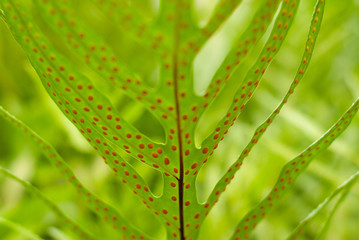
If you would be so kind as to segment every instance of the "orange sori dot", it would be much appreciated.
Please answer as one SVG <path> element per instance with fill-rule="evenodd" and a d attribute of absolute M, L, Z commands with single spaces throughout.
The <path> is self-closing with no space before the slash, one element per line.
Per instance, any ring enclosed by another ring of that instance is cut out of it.
<path fill-rule="evenodd" d="M 202 154 L 206 154 L 208 151 L 208 149 L 209 148 L 205 147 L 202 152 L 204 153 Z"/>
<path fill-rule="evenodd" d="M 197 167 L 197 163 L 194 163 L 191 167 L 191 169 L 195 169 Z"/>

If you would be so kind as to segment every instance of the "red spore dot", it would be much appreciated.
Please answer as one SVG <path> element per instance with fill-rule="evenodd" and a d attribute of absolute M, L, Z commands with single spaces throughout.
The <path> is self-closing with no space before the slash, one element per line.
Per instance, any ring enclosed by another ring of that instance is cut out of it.
<path fill-rule="evenodd" d="M 194 163 L 191 167 L 191 169 L 195 169 L 197 167 L 197 163 Z"/>

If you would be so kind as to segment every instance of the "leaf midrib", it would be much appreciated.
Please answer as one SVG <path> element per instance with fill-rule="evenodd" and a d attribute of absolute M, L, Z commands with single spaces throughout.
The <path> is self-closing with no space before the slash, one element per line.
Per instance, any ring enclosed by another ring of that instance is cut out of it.
<path fill-rule="evenodd" d="M 176 110 L 176 121 L 178 141 L 179 153 L 179 178 L 177 178 L 178 182 L 179 213 L 180 227 L 179 229 L 180 233 L 180 240 L 185 240 L 184 227 L 184 215 L 183 202 L 184 196 L 183 192 L 184 170 L 183 154 L 182 137 L 182 133 L 180 115 L 181 117 L 180 107 L 178 85 L 178 56 L 180 40 L 180 23 L 181 15 L 180 17 L 181 12 L 176 10 L 173 35 L 174 42 L 173 55 L 173 63 L 174 67 L 173 72 L 174 90 L 174 94 Z M 176 8 L 180 10 L 180 1 L 176 1 Z"/>

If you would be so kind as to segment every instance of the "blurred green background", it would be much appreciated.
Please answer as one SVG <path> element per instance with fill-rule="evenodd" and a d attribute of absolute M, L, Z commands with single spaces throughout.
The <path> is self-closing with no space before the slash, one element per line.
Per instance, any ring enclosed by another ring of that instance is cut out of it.
<path fill-rule="evenodd" d="M 359 0 L 338 1 L 328 0 L 322 27 L 309 69 L 300 86 L 262 139 L 257 145 L 202 227 L 200 239 L 229 239 L 237 222 L 270 191 L 283 165 L 325 132 L 340 116 L 359 95 Z M 71 124 L 61 113 L 47 95 L 24 53 L 11 35 L 4 22 L 0 22 L 0 104 L 32 128 L 41 136 L 50 142 L 70 165 L 85 185 L 98 195 L 119 208 L 124 215 L 146 232 L 164 240 L 164 230 L 158 222 L 129 190 L 122 185 Z M 218 149 L 211 161 L 202 169 L 198 177 L 199 200 L 204 201 L 215 184 L 247 143 L 256 128 L 270 113 L 281 100 L 294 77 L 302 54 L 315 1 L 303 0 L 295 21 L 281 50 L 273 63 L 265 74 L 262 82 L 249 104 Z M 345 133 L 326 151 L 317 158 L 300 178 L 291 192 L 257 228 L 252 239 L 284 239 L 304 217 L 341 183 L 359 169 L 359 117 L 356 117 Z M 4 120 L 0 118 L 0 165 L 9 169 L 21 178 L 30 181 L 52 199 L 69 215 L 96 232 L 101 232 L 103 226 L 98 219 L 81 204 L 81 199 L 31 142 Z M 46 239 L 67 239 L 56 218 L 40 201 L 26 191 L 17 183 L 0 176 L 0 216 L 17 223 Z M 126 62 L 144 79 L 155 84 L 158 79 L 158 69 L 152 55 L 140 47 L 106 19 L 87 1 L 78 1 L 74 11 L 86 20 L 88 24 L 101 34 L 115 50 L 119 58 Z M 206 45 L 199 54 L 194 64 L 195 91 L 201 94 L 233 42 L 236 35 L 244 30 L 249 18 L 258 4 L 251 0 L 245 0 L 229 20 Z M 359 240 L 359 184 L 354 187 L 344 203 L 335 215 L 326 239 Z M 163 131 L 157 121 L 137 103 L 124 96 L 119 89 L 104 89 L 124 117 L 146 134 L 158 140 L 163 139 Z M 72 53 L 57 40 L 56 35 L 40 18 L 36 19 L 52 42 L 100 86 L 102 79 L 78 63 Z M 212 106 L 213 112 L 205 116 L 200 122 L 196 138 L 200 142 L 212 129 L 216 121 L 223 113 L 225 104 Z M 155 193 L 161 194 L 162 177 L 158 172 L 129 159 L 143 175 Z M 199 26 L 206 23 L 217 1 L 213 0 L 196 0 L 194 5 Z M 153 17 L 159 8 L 157 0 L 132 1 L 147 17 Z M 26 239 L 21 235 L 0 221 L 0 240 Z M 235 78 L 240 80 L 261 49 L 262 41 L 243 67 L 236 74 Z M 112 239 L 110 229 L 103 234 L 104 239 Z M 223 94 L 222 101 L 230 101 L 229 94 Z M 31 1 L 25 1 L 35 14 L 37 10 L 31 7 Z M 315 232 L 317 225 L 310 228 Z M 309 232 L 308 239 L 313 239 Z"/>

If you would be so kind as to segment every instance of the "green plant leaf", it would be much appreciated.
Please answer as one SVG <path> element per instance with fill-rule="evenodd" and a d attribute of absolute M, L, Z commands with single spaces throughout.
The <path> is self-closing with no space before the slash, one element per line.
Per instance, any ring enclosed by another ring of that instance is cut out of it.
<path fill-rule="evenodd" d="M 259 83 L 260 80 L 269 65 L 280 48 L 290 28 L 299 5 L 300 1 L 293 0 L 291 1 L 283 1 L 275 22 L 271 33 L 264 47 L 257 60 L 248 72 L 242 83 L 240 88 L 236 93 L 228 112 L 220 121 L 215 131 L 203 142 L 202 147 L 206 147 L 209 149 L 215 149 L 222 138 L 228 131 L 228 130 L 237 118 L 241 111 L 252 96 Z"/>
<path fill-rule="evenodd" d="M 83 63 L 87 64 L 93 71 L 103 78 L 102 82 L 104 86 L 110 90 L 114 88 L 121 89 L 127 95 L 133 99 L 140 102 L 160 120 L 162 115 L 165 114 L 170 117 L 174 118 L 173 113 L 169 110 L 161 106 L 156 100 L 158 96 L 151 87 L 138 76 L 132 73 L 131 69 L 116 57 L 115 53 L 99 35 L 85 24 L 82 20 L 73 13 L 73 3 L 70 1 L 58 1 L 60 0 L 49 1 L 35 0 L 36 6 L 40 9 L 39 14 L 42 15 L 49 27 L 53 28 L 55 32 L 59 33 L 59 39 L 70 48 L 72 52 L 76 53 Z"/>
<path fill-rule="evenodd" d="M 340 196 L 335 205 L 331 210 L 329 214 L 325 220 L 325 223 L 322 229 L 318 229 L 319 234 L 318 234 L 316 239 L 323 239 L 325 233 L 328 227 L 333 216 L 338 208 L 343 202 L 346 198 L 351 189 L 354 185 L 359 179 L 359 172 L 357 172 L 354 174 L 342 184 L 328 197 L 303 220 L 290 235 L 287 239 L 307 239 L 305 235 L 306 229 L 307 227 L 314 218 L 334 200 L 336 196 Z"/>
<path fill-rule="evenodd" d="M 0 216 L 0 225 L 3 225 L 16 231 L 22 235 L 24 237 L 26 237 L 26 239 L 37 240 L 43 240 L 43 238 L 42 238 L 36 234 L 26 229 L 20 225 L 14 222 Z"/>
<path fill-rule="evenodd" d="M 133 191 L 154 214 L 161 216 L 161 221 L 165 224 L 169 223 L 173 231 L 178 231 L 177 217 L 169 218 L 168 215 L 177 216 L 179 211 L 175 200 L 167 201 L 178 193 L 177 187 L 173 187 L 174 175 L 178 173 L 174 155 L 175 151 L 164 151 L 163 145 L 155 143 L 150 140 L 122 118 L 107 99 L 97 90 L 87 78 L 80 73 L 60 54 L 51 46 L 38 29 L 32 22 L 31 18 L 21 6 L 10 1 L 4 1 L 5 9 L 12 17 L 7 21 L 16 39 L 28 55 L 32 64 L 49 94 L 57 105 L 69 120 L 76 126 L 91 145 L 95 148 L 105 161 L 121 179 L 125 183 L 132 187 Z M 164 181 L 167 185 L 165 198 L 159 198 L 153 195 L 140 175 L 126 164 L 121 164 L 122 160 L 119 155 L 113 148 L 114 143 L 130 155 L 153 167 L 165 172 L 166 176 L 172 178 Z"/>
<path fill-rule="evenodd" d="M 277 15 L 271 34 L 257 60 L 247 74 L 241 85 L 242 86 L 236 93 L 227 113 L 219 122 L 219 123 L 213 132 L 206 138 L 202 144 L 202 158 L 194 162 L 199 166 L 195 169 L 191 170 L 189 174 L 186 178 L 185 182 L 189 181 L 197 172 L 200 167 L 210 158 L 220 142 L 223 140 L 229 129 L 234 123 L 246 104 L 252 96 L 258 84 L 266 69 L 273 59 L 276 54 L 279 50 L 284 40 L 294 18 L 298 5 L 299 1 L 292 0 L 294 1 L 283 1 L 279 13 L 283 13 Z M 264 7 L 260 12 L 260 17 L 264 11 L 270 7 L 269 12 L 265 12 L 268 16 L 272 16 L 273 12 L 272 6 L 275 9 L 276 4 L 272 3 Z M 205 103 L 200 111 L 200 113 L 208 105 Z M 225 71 L 220 67 L 219 72 Z"/>
<path fill-rule="evenodd" d="M 231 77 L 240 66 L 250 52 L 257 46 L 258 41 L 262 38 L 272 21 L 279 6 L 280 1 L 276 0 L 265 1 L 267 2 L 262 1 L 259 8 L 251 20 L 249 25 L 246 29 L 236 41 L 236 43 L 229 52 L 218 69 L 217 70 L 204 95 L 200 100 L 199 105 L 203 105 L 203 108 L 198 108 L 196 112 L 197 114 L 201 114 L 206 108 L 210 104 L 214 101 L 220 92 L 229 81 L 239 81 Z M 210 22 L 208 27 L 212 28 Z M 220 10 L 227 11 L 219 7 Z"/>
<path fill-rule="evenodd" d="M 294 79 L 283 99 L 274 111 L 257 129 L 252 138 L 237 160 L 220 180 L 204 204 L 198 202 L 196 184 L 196 178 L 201 168 L 208 160 L 253 95 L 264 73 L 281 47 L 291 26 L 301 0 L 260 0 L 256 11 L 241 35 L 237 39 L 212 79 L 203 96 L 198 96 L 193 87 L 193 63 L 197 53 L 240 4 L 242 0 L 220 0 L 207 25 L 202 28 L 198 27 L 193 18 L 193 0 L 160 1 L 159 12 L 154 17 L 148 18 L 140 12 L 142 2 L 122 0 L 92 0 L 91 14 L 102 13 L 106 23 L 121 34 L 130 36 L 140 50 L 152 52 L 158 65 L 154 72 L 159 72 L 159 83 L 154 88 L 148 84 L 130 67 L 117 58 L 116 52 L 96 30 L 89 27 L 76 10 L 77 1 L 63 0 L 34 0 L 37 12 L 31 12 L 23 1 L 5 0 L 0 2 L 5 12 L 1 16 L 7 23 L 17 41 L 28 57 L 50 97 L 119 178 L 159 220 L 166 229 L 167 239 L 196 240 L 205 218 L 255 145 L 280 112 L 307 70 L 323 16 L 324 0 L 318 0 L 312 20 L 304 53 Z M 285 166 L 276 187 L 263 205 L 264 209 L 254 209 L 239 225 L 234 239 L 248 236 L 269 206 L 277 202 L 314 157 L 328 146 L 349 124 L 357 109 L 357 100 L 349 113 L 345 114 L 341 121 L 297 159 L 295 164 Z M 124 220 L 116 209 L 99 200 L 85 189 L 53 147 L 40 138 L 27 127 L 0 108 L 1 112 L 14 124 L 29 134 L 49 159 L 64 175 L 84 198 L 88 206 L 121 233 L 125 225 L 124 239 L 141 238 L 141 233 Z M 143 105 L 147 110 L 144 114 L 136 108 L 129 109 L 141 118 L 139 122 L 154 131 L 158 129 L 146 121 L 146 114 L 154 114 L 166 134 L 162 143 L 154 142 L 122 117 L 109 99 L 117 98 L 117 88 L 132 99 L 141 110 Z M 226 98 L 233 101 L 213 132 L 203 141 L 199 149 L 195 144 L 195 136 L 198 120 L 220 101 L 217 96 L 232 88 L 234 95 Z M 163 178 L 162 196 L 155 196 L 142 177 L 130 164 L 130 156 L 159 171 Z M 234 77 L 243 66 L 248 54 L 261 47 L 258 41 L 266 35 L 270 36 L 242 82 Z M 33 14 L 40 14 L 45 23 L 56 34 L 53 46 L 47 38 L 46 27 L 40 28 L 34 23 Z M 80 67 L 85 64 L 91 70 L 87 77 Z M 64 55 L 59 52 L 64 46 L 72 52 Z M 81 2 L 80 7 L 87 6 Z M 143 66 L 132 66 L 136 69 Z M 290 182 L 288 186 L 282 184 Z"/>
<path fill-rule="evenodd" d="M 148 49 L 150 49 L 159 56 L 163 56 L 163 53 L 167 52 L 170 44 L 170 40 L 165 38 L 163 32 L 150 19 L 146 19 L 143 15 L 138 12 L 134 6 L 127 1 L 117 0 L 110 1 L 96 0 L 91 0 L 106 17 L 111 20 L 111 22 L 117 26 L 132 37 L 136 41 L 140 44 Z"/>
<path fill-rule="evenodd" d="M 204 41 L 208 40 L 218 29 L 229 17 L 242 2 L 242 0 L 220 0 L 217 4 L 214 11 L 213 12 L 211 17 L 205 27 L 201 29 L 199 38 L 195 43 L 195 45 L 202 45 Z"/>
<path fill-rule="evenodd" d="M 299 175 L 304 172 L 304 171 L 311 162 L 318 154 L 328 148 L 332 142 L 340 136 L 349 125 L 358 111 L 359 97 L 353 104 L 333 126 L 321 137 L 296 157 L 287 163 L 283 168 L 275 185 L 270 193 L 254 208 L 248 213 L 245 216 L 239 223 L 236 228 L 236 230 L 231 239 L 238 239 L 249 236 L 256 226 L 273 208 L 275 204 L 278 204 L 285 194 L 291 189 Z"/>
<path fill-rule="evenodd" d="M 71 233 L 75 236 L 80 239 L 87 239 L 91 240 L 96 239 L 92 234 L 85 230 L 80 226 L 64 214 L 61 209 L 60 209 L 49 199 L 45 196 L 36 188 L 29 183 L 25 181 L 22 180 L 16 176 L 6 169 L 0 166 L 0 173 L 7 177 L 12 179 L 21 184 L 28 191 L 33 194 L 53 211 L 60 220 L 61 220 L 62 226 L 66 227 L 69 231 Z"/>
<path fill-rule="evenodd" d="M 286 104 L 289 98 L 294 92 L 295 89 L 299 84 L 303 78 L 311 59 L 315 45 L 320 29 L 322 18 L 323 18 L 325 1 L 318 0 L 314 10 L 305 47 L 304 52 L 302 57 L 296 74 L 287 92 L 284 97 L 276 108 L 262 124 L 257 127 L 252 137 L 247 145 L 241 153 L 237 160 L 233 163 L 225 174 L 221 178 L 214 188 L 205 204 L 208 213 L 214 205 L 218 200 L 220 196 L 224 191 L 233 178 L 235 173 L 239 170 L 243 163 L 243 162 L 253 149 L 269 127 L 270 127 L 274 120 L 279 114 L 284 105 Z"/>
<path fill-rule="evenodd" d="M 168 161 L 169 157 L 162 154 L 164 145 L 153 142 L 131 125 L 124 120 L 106 97 L 99 92 L 93 85 L 90 80 L 83 75 L 52 47 L 33 23 L 31 18 L 20 5 L 16 5 L 11 1 L 4 1 L 5 10 L 14 17 L 7 19 L 16 39 L 30 58 L 32 64 L 49 94 L 57 105 L 69 120 L 79 129 L 82 134 L 104 158 L 111 154 L 110 149 L 102 149 L 111 143 L 119 147 L 133 157 L 151 166 L 163 171 L 170 173 L 169 167 L 174 166 L 174 162 Z"/>
<path fill-rule="evenodd" d="M 74 173 L 65 161 L 61 157 L 58 153 L 50 144 L 40 137 L 32 130 L 5 110 L 0 106 L 0 115 L 7 120 L 20 130 L 31 139 L 50 162 L 63 176 L 74 188 L 81 196 L 87 207 L 113 228 L 119 232 L 119 236 L 128 237 L 137 236 L 141 239 L 145 239 L 145 235 L 137 229 L 129 224 L 127 220 L 112 206 L 108 204 L 89 191 L 78 179 Z M 120 159 L 118 162 L 125 171 L 132 176 L 138 174 L 129 164 Z M 140 179 L 135 185 L 130 179 L 128 183 L 130 189 L 141 189 L 137 186 L 141 186 L 148 191 L 148 187 L 146 187 Z M 146 236 L 146 240 L 150 238 Z M 123 181 L 127 181 L 124 178 Z"/>
<path fill-rule="evenodd" d="M 162 145 L 152 142 L 132 126 L 123 120 L 109 102 L 91 83 L 87 78 L 80 73 L 60 54 L 46 40 L 21 5 L 15 4 L 11 1 L 2 2 L 6 12 L 12 16 L 7 22 L 16 39 L 28 55 L 33 66 L 38 73 L 44 86 L 57 105 L 70 121 L 76 126 L 91 145 L 95 148 L 105 161 L 121 179 L 125 183 L 133 187 L 133 192 L 142 199 L 142 201 L 155 215 L 159 215 L 162 222 L 166 224 L 171 236 L 179 235 L 178 185 L 175 176 L 179 173 L 176 158 L 177 153 L 173 149 L 166 152 Z M 135 172 L 131 172 L 132 168 L 128 168 L 128 164 L 122 164 L 120 157 L 113 148 L 111 144 L 115 144 L 132 156 L 153 167 L 163 171 L 166 177 L 165 182 L 164 194 L 160 199 L 152 194 L 140 175 Z"/>

